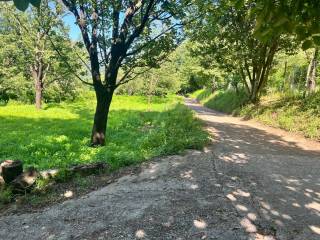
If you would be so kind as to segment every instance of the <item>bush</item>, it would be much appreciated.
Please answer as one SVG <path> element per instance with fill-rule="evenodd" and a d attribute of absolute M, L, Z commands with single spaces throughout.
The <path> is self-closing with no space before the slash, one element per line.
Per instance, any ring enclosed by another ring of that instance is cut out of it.
<path fill-rule="evenodd" d="M 11 202 L 13 198 L 13 196 L 12 189 L 9 187 L 2 186 L 4 187 L 0 188 L 0 204 L 6 204 Z"/>

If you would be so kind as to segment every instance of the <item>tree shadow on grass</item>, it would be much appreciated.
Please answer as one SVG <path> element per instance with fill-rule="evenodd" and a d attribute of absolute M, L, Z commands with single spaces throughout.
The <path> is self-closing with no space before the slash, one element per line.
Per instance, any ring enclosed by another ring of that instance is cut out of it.
<path fill-rule="evenodd" d="M 0 159 L 19 159 L 23 161 L 26 167 L 33 166 L 40 169 L 61 168 L 76 164 L 89 163 L 99 161 L 107 162 L 114 169 L 143 161 L 156 156 L 175 153 L 187 148 L 192 148 L 193 135 L 202 131 L 199 127 L 193 125 L 192 120 L 187 123 L 190 129 L 194 128 L 195 132 L 183 130 L 187 126 L 183 124 L 185 116 L 178 107 L 164 112 L 150 111 L 120 110 L 111 110 L 109 119 L 107 135 L 107 143 L 105 147 L 97 148 L 93 148 L 89 147 L 90 136 L 93 116 L 92 110 L 79 106 L 75 106 L 67 107 L 77 116 L 70 119 L 47 118 L 7 117 L 0 117 L 0 128 L 2 135 L 0 142 Z M 168 126 L 173 124 L 174 120 L 177 130 L 171 132 L 167 131 Z M 179 116 L 176 120 L 172 116 Z"/>

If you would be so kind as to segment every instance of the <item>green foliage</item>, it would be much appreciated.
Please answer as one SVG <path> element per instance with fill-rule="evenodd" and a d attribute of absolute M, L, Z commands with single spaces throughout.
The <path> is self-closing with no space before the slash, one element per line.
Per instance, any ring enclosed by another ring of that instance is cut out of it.
<path fill-rule="evenodd" d="M 301 95 L 291 94 L 292 95 L 276 93 L 263 96 L 259 104 L 247 104 L 247 99 L 242 90 L 238 95 L 235 91 L 219 91 L 208 96 L 209 90 L 200 90 L 191 95 L 192 97 L 196 98 L 207 107 L 216 110 L 227 113 L 231 113 L 242 116 L 246 119 L 255 119 L 263 123 L 274 127 L 278 127 L 288 131 L 302 134 L 306 137 L 317 140 L 320 140 L 320 92 L 318 92 L 305 98 Z"/>
<path fill-rule="evenodd" d="M 208 68 L 221 68 L 225 76 L 224 81 L 232 85 L 236 88 L 241 84 L 248 94 L 250 101 L 257 102 L 265 86 L 268 79 L 268 75 L 272 66 L 274 56 L 280 48 L 284 50 L 290 50 L 294 47 L 292 39 L 286 38 L 282 38 L 278 36 L 265 41 L 258 40 L 254 34 L 254 28 L 255 24 L 258 20 L 258 14 L 247 14 L 252 10 L 254 5 L 246 4 L 241 4 L 236 8 L 228 1 L 222 1 L 213 2 L 211 1 L 198 1 L 193 10 L 199 13 L 200 17 L 198 18 L 188 26 L 188 33 L 192 40 L 196 42 L 194 52 L 202 57 L 201 63 Z"/>
<path fill-rule="evenodd" d="M 170 54 L 167 61 L 161 64 L 159 68 L 150 70 L 139 76 L 135 80 L 120 87 L 117 91 L 119 94 L 136 95 L 141 95 L 164 96 L 173 93 L 187 93 L 192 92 L 204 86 L 211 86 L 211 81 L 218 75 L 216 71 L 203 68 L 200 63 L 200 58 L 191 54 L 192 42 L 186 41 L 179 46 L 175 51 Z"/>
<path fill-rule="evenodd" d="M 244 104 L 248 102 L 248 98 L 246 94 L 243 90 L 241 90 L 237 93 L 236 91 L 232 90 L 225 90 L 227 91 L 220 90 L 213 93 L 212 94 L 210 90 L 203 89 L 203 90 L 195 92 L 195 93 L 191 95 L 197 99 L 207 107 L 215 110 L 227 113 L 234 113 L 238 111 Z"/>
<path fill-rule="evenodd" d="M 222 112 L 229 113 L 234 113 L 242 106 L 246 103 L 248 102 L 248 98 L 245 92 L 241 90 L 238 94 L 234 91 L 232 90 L 231 90 L 223 92 L 223 91 L 216 92 L 213 97 L 208 100 L 205 104 L 205 106 Z"/>
<path fill-rule="evenodd" d="M 20 10 L 21 11 L 25 11 L 29 7 L 29 3 L 30 4 L 35 7 L 39 8 L 41 3 L 41 0 L 13 0 L 13 2 L 16 8 Z M 9 0 L 0 0 L 0 2 L 7 2 L 11 0 Z"/>
<path fill-rule="evenodd" d="M 48 6 L 51 1 L 43 0 L 40 10 L 32 8 L 24 13 L 18 12 L 12 7 L 5 5 L 0 9 L 1 20 L 0 25 L 0 98 L 8 98 L 30 103 L 34 102 L 35 91 L 34 88 L 35 76 L 42 76 L 43 86 L 43 97 L 45 102 L 58 102 L 75 98 L 81 86 L 74 74 L 86 74 L 78 57 L 83 55 L 83 52 L 76 43 L 72 43 L 68 36 L 68 29 L 65 27 L 61 17 L 63 13 L 62 9 L 57 5 Z M 56 50 L 62 52 L 63 56 L 59 55 Z"/>
<path fill-rule="evenodd" d="M 258 14 L 258 19 L 255 28 L 255 34 L 259 39 L 266 40 L 282 34 L 294 34 L 298 40 L 302 42 L 302 49 L 305 50 L 320 44 L 319 40 L 320 28 L 320 2 L 313 0 L 283 0 L 279 1 L 269 0 L 250 0 L 245 2 L 248 4 L 254 4 L 251 14 Z M 233 2 L 240 2 L 237 0 L 233 0 Z M 244 4 L 243 0 L 240 6 Z"/>
<path fill-rule="evenodd" d="M 11 188 L 7 186 L 2 186 L 0 189 L 0 207 L 1 205 L 2 204 L 6 204 L 11 202 L 13 198 L 13 193 Z"/>
<path fill-rule="evenodd" d="M 0 107 L 0 131 L 6 135 L 0 139 L 0 159 L 20 159 L 24 161 L 25 167 L 32 166 L 40 169 L 57 168 L 64 168 L 73 164 L 87 163 L 99 161 L 105 161 L 114 169 L 131 164 L 135 164 L 147 159 L 161 155 L 178 153 L 187 148 L 200 148 L 207 142 L 207 136 L 198 120 L 194 119 L 193 115 L 186 107 L 179 105 L 180 99 L 172 95 L 165 98 L 155 98 L 150 107 L 146 98 L 139 96 L 115 96 L 111 109 L 107 134 L 108 140 L 106 147 L 96 148 L 89 147 L 90 128 L 94 109 L 95 98 L 93 94 L 87 95 L 83 99 L 73 103 L 49 104 L 45 105 L 43 110 L 38 111 L 31 105 L 26 105 L 12 102 L 4 107 Z"/>
<path fill-rule="evenodd" d="M 208 98 L 212 95 L 212 91 L 209 89 L 201 89 L 199 90 L 198 90 L 189 95 L 192 98 L 196 99 L 201 102 L 205 101 Z"/>
<path fill-rule="evenodd" d="M 308 66 L 309 62 L 307 55 L 311 57 L 311 52 L 309 51 L 304 52 L 301 50 L 296 53 L 292 55 L 288 55 L 284 53 L 280 54 L 276 57 L 272 72 L 270 74 L 270 80 L 267 86 L 269 91 L 279 91 L 287 93 L 302 92 L 305 90 L 305 86 Z"/>
<path fill-rule="evenodd" d="M 249 118 L 254 118 L 268 125 L 281 128 L 285 130 L 301 134 L 311 139 L 320 140 L 320 108 L 319 104 L 320 100 L 320 94 L 319 92 L 304 98 L 300 95 L 296 95 L 270 94 L 262 98 L 261 104 L 257 105 L 248 105 L 241 110 L 240 115 Z"/>
<path fill-rule="evenodd" d="M 154 121 L 153 125 L 155 126 L 149 133 L 143 144 L 143 148 L 148 149 L 157 149 L 157 155 L 161 155 L 178 153 L 186 148 L 191 149 L 201 149 L 207 142 L 207 133 L 201 130 L 202 126 L 200 122 L 195 120 L 193 113 L 182 104 L 178 104 L 174 109 L 167 111 L 162 114 Z M 176 136 L 174 137 L 168 138 L 168 136 Z M 194 134 L 196 132 L 199 134 Z"/>
<path fill-rule="evenodd" d="M 86 1 L 86 5 L 81 1 L 65 0 L 61 0 L 66 7 L 77 19 L 76 23 L 82 31 L 83 41 L 88 53 L 88 57 L 91 61 L 92 73 L 93 78 L 97 78 L 97 71 L 99 75 L 98 79 L 93 79 L 93 83 L 107 89 L 111 88 L 112 92 L 120 85 L 134 79 L 143 72 L 151 68 L 158 68 L 162 62 L 166 60 L 170 52 L 174 51 L 182 39 L 180 16 L 184 15 L 183 8 L 187 2 L 183 1 L 168 1 L 164 0 L 156 1 L 143 1 L 133 2 L 128 0 L 120 1 Z M 99 69 L 105 69 L 104 74 Z M 121 77 L 117 78 L 119 70 Z"/>
<path fill-rule="evenodd" d="M 39 0 L 13 0 L 14 2 L 14 4 L 17 8 L 18 9 L 22 11 L 24 11 L 28 8 L 29 4 L 29 3 L 37 7 L 41 7 L 40 6 L 41 1 Z"/>

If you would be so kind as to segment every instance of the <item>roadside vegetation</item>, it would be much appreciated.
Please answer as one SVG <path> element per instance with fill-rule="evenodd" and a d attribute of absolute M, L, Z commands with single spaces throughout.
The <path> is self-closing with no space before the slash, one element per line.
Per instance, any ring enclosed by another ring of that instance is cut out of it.
<path fill-rule="evenodd" d="M 240 91 L 239 94 L 232 90 L 226 91 L 222 90 L 218 90 L 213 93 L 208 89 L 201 89 L 203 90 L 198 90 L 190 95 L 191 97 L 196 99 L 205 106 L 212 109 L 226 113 L 232 114 L 233 113 L 241 108 L 241 106 L 245 105 L 246 104 L 248 99 L 247 96 L 244 91 Z"/>
<path fill-rule="evenodd" d="M 320 141 L 320 94 L 319 92 L 307 97 L 285 95 L 278 93 L 263 96 L 259 105 L 249 104 L 239 110 L 239 115 L 248 119 L 252 118 L 270 126 L 277 127 L 291 132 L 298 133 L 305 136 L 305 137 Z"/>

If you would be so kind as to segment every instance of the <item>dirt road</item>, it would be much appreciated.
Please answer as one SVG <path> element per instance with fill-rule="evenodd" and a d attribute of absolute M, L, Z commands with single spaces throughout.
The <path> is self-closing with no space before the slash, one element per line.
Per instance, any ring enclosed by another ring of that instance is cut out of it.
<path fill-rule="evenodd" d="M 253 121 L 247 121 L 219 113 L 205 108 L 191 100 L 187 100 L 187 105 L 198 113 L 199 117 L 206 122 L 209 131 L 215 135 L 215 143 L 212 149 L 214 156 L 214 160 L 219 179 L 223 186 L 225 195 L 233 204 L 242 217 L 242 223 L 249 223 L 247 231 L 258 232 L 273 236 L 277 239 L 302 240 L 320 239 L 320 143 L 306 140 L 305 138 L 277 129 L 264 126 Z"/>

